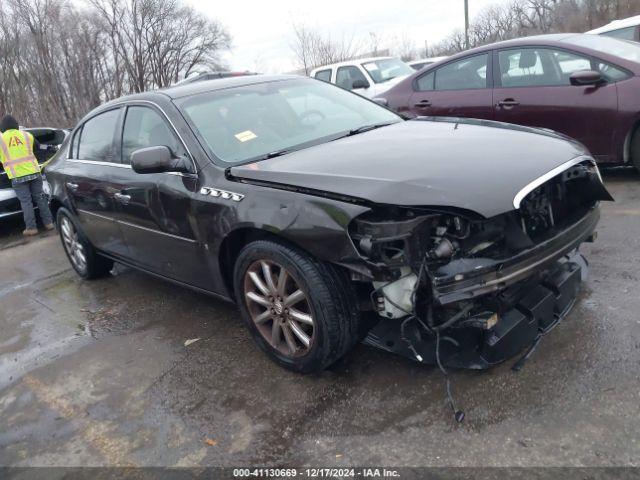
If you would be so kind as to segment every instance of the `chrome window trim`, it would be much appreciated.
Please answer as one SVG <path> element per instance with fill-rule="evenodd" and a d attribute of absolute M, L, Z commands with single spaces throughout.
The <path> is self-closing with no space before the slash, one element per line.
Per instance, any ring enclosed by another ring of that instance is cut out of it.
<path fill-rule="evenodd" d="M 515 196 L 513 200 L 513 205 L 515 209 L 519 209 L 522 201 L 529 193 L 547 181 L 573 166 L 585 162 L 590 162 L 595 168 L 599 178 L 602 181 L 599 170 L 595 161 L 593 158 L 587 155 L 581 155 L 558 166 L 528 184 L 519 191 Z"/>
<path fill-rule="evenodd" d="M 127 164 L 122 164 L 110 162 L 90 160 L 66 159 L 66 161 L 76 163 L 96 165 L 112 167 L 121 168 L 126 168 L 132 170 L 131 166 Z M 193 173 L 171 172 L 162 172 L 162 174 L 178 176 L 189 178 L 196 178 L 199 176 Z"/>
<path fill-rule="evenodd" d="M 82 209 L 77 209 L 78 212 L 82 213 L 115 223 L 132 227 L 147 231 L 149 232 L 166 236 L 191 243 L 197 243 L 197 240 L 184 237 L 167 233 L 159 230 L 141 226 L 128 222 L 116 219 L 103 215 L 93 212 Z"/>
<path fill-rule="evenodd" d="M 117 163 L 103 161 L 91 160 L 69 159 L 66 160 L 69 162 L 94 165 L 106 166 L 120 168 L 127 168 L 131 169 L 130 165 L 121 164 Z"/>

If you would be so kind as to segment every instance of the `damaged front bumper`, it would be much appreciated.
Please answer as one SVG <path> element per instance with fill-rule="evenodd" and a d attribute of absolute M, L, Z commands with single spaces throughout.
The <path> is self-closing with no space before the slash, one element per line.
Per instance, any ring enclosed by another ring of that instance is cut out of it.
<path fill-rule="evenodd" d="M 532 278 L 506 288 L 498 294 L 498 300 L 502 308 L 494 325 L 487 329 L 453 326 L 436 336 L 425 329 L 417 317 L 408 318 L 403 322 L 393 319 L 381 319 L 367 334 L 363 343 L 425 363 L 436 364 L 438 360 L 444 365 L 456 368 L 484 369 L 509 359 L 534 343 L 538 337 L 549 331 L 568 314 L 576 300 L 581 282 L 587 275 L 587 262 L 578 251 L 574 251 L 557 260 L 542 278 Z"/>
<path fill-rule="evenodd" d="M 502 260 L 495 260 L 488 264 L 483 259 L 475 260 L 453 260 L 438 272 L 432 278 L 434 300 L 442 305 L 465 300 L 489 293 L 501 290 L 531 276 L 536 272 L 545 270 L 556 261 L 578 247 L 582 243 L 592 238 L 600 217 L 599 208 L 595 207 L 586 215 L 566 229 L 549 239 L 511 258 Z"/>

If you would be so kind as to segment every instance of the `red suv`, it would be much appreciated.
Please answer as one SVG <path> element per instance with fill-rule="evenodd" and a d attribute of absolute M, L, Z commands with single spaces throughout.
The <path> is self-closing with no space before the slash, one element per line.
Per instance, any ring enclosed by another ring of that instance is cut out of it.
<path fill-rule="evenodd" d="M 583 143 L 600 163 L 621 164 L 631 162 L 640 170 L 640 44 L 601 36 L 578 34 L 557 34 L 524 38 L 497 43 L 470 50 L 431 65 L 412 75 L 384 93 L 382 102 L 398 112 L 410 117 L 423 116 L 470 117 L 551 129 L 574 138 Z"/>

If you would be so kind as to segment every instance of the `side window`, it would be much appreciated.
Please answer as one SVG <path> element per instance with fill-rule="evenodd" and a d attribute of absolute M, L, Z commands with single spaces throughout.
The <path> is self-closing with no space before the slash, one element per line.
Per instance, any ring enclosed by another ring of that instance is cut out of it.
<path fill-rule="evenodd" d="M 132 106 L 127 108 L 122 138 L 122 163 L 126 164 L 130 164 L 130 155 L 136 150 L 142 148 L 156 146 L 168 146 L 174 154 L 178 156 L 184 156 L 186 153 L 180 142 L 160 114 L 150 107 L 136 106 Z"/>
<path fill-rule="evenodd" d="M 566 51 L 542 48 L 528 48 L 524 49 L 504 50 L 498 53 L 501 83 L 503 87 L 566 86 L 570 86 L 570 77 L 574 72 L 592 69 L 592 64 L 589 58 Z"/>
<path fill-rule="evenodd" d="M 331 69 L 325 69 L 327 70 L 322 70 L 315 73 L 314 78 L 315 78 L 322 81 L 329 82 L 331 81 Z"/>
<path fill-rule="evenodd" d="M 612 37 L 625 40 L 635 40 L 635 32 L 636 26 L 632 26 L 630 27 L 624 28 L 603 33 L 601 35 Z"/>
<path fill-rule="evenodd" d="M 435 75 L 435 90 L 459 90 L 487 88 L 487 76 L 488 54 L 482 54 L 462 59 L 448 64 L 436 70 Z"/>
<path fill-rule="evenodd" d="M 368 83 L 365 76 L 357 67 L 353 66 L 346 66 L 338 68 L 336 75 L 336 85 L 348 90 L 352 90 L 353 82 L 357 80 L 361 80 Z"/>
<path fill-rule="evenodd" d="M 424 75 L 417 80 L 417 85 L 418 91 L 430 91 L 434 90 L 434 86 L 435 72 L 431 72 L 430 74 Z"/>
<path fill-rule="evenodd" d="M 630 75 L 626 72 L 618 68 L 604 62 L 598 62 L 596 66 L 598 71 L 600 71 L 607 81 L 615 82 L 629 78 Z"/>
<path fill-rule="evenodd" d="M 535 49 L 504 50 L 498 53 L 501 83 L 503 87 L 521 87 L 557 84 L 559 80 L 559 76 L 556 72 L 552 72 L 551 78 L 545 77 L 545 73 L 539 51 Z"/>
<path fill-rule="evenodd" d="M 573 73 L 577 71 L 587 70 L 591 70 L 591 63 L 590 59 L 564 51 L 553 51 L 553 56 L 559 67 L 563 77 L 568 78 Z"/>
<path fill-rule="evenodd" d="M 114 109 L 98 115 L 90 119 L 83 125 L 79 141 L 78 152 L 77 158 L 85 160 L 90 160 L 108 162 L 114 162 L 113 149 L 113 145 L 114 135 L 120 112 L 120 109 Z"/>

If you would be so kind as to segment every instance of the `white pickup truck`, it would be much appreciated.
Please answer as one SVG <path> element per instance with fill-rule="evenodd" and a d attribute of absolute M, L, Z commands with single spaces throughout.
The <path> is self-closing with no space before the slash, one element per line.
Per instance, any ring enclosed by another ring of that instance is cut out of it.
<path fill-rule="evenodd" d="M 310 76 L 317 79 L 331 83 L 369 98 L 375 98 L 408 76 L 416 72 L 411 67 L 398 58 L 390 57 L 372 57 L 368 58 L 357 59 L 319 67 L 312 70 Z"/>

